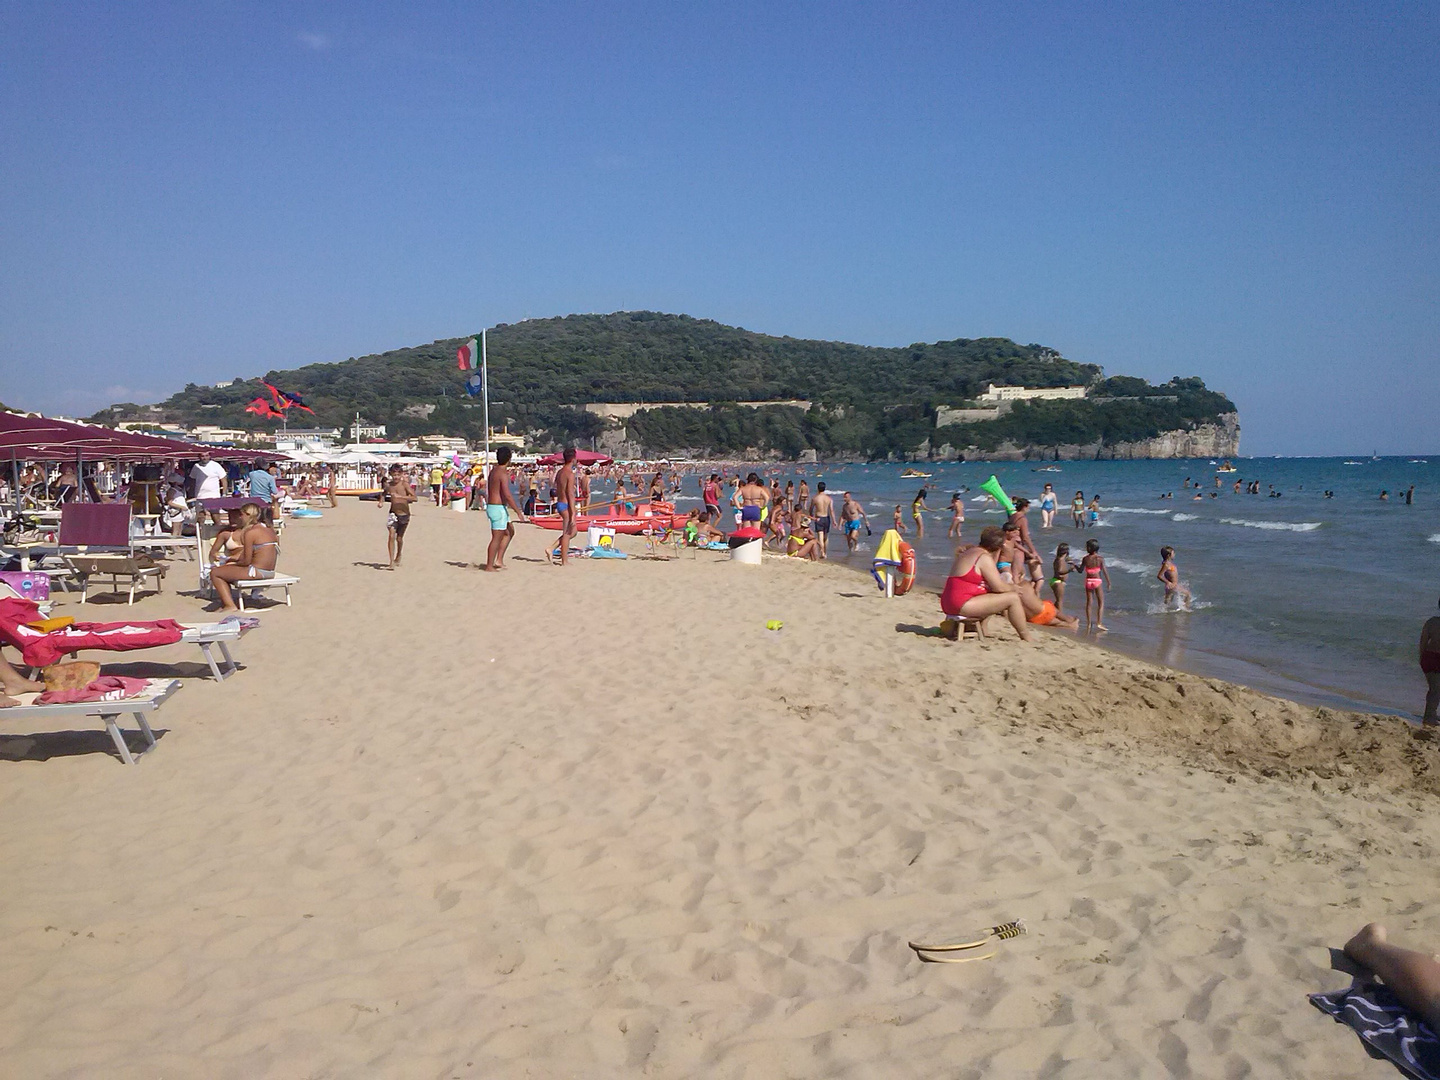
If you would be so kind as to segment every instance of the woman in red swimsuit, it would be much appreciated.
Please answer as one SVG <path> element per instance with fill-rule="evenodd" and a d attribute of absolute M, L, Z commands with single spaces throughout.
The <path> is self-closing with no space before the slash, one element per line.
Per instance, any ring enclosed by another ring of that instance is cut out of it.
<path fill-rule="evenodd" d="M 956 555 L 941 594 L 941 606 L 946 615 L 953 617 L 980 618 L 998 614 L 1006 615 L 1022 640 L 1030 641 L 1025 605 L 1016 587 L 1002 580 L 994 559 L 1004 542 L 1003 530 L 992 526 L 982 530 L 978 544 L 961 550 Z"/>
<path fill-rule="evenodd" d="M 1427 692 L 1423 722 L 1427 725 L 1440 724 L 1440 716 L 1437 716 L 1437 708 L 1440 708 L 1440 616 L 1435 616 L 1427 620 L 1422 629 L 1419 645 L 1419 660 L 1421 669 L 1427 680 Z"/>

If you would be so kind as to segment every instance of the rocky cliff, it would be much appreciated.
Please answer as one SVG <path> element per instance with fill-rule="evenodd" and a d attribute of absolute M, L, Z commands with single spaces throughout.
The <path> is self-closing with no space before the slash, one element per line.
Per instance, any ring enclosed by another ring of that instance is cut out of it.
<path fill-rule="evenodd" d="M 1235 457 L 1239 455 L 1240 429 L 1238 413 L 1226 413 L 1221 416 L 1218 423 L 1197 425 L 1193 429 L 1166 431 L 1150 439 L 1112 444 L 1105 443 L 1016 446 L 1008 443 L 993 451 L 983 451 L 975 447 L 957 448 L 947 443 L 933 449 L 923 447 L 920 455 L 941 461 L 969 460 L 1021 461 L 1026 460 L 1118 460 Z"/>

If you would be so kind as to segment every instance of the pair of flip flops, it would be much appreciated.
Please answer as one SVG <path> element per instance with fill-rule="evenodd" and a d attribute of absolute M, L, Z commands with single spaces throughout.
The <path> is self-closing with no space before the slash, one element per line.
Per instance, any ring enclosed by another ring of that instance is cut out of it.
<path fill-rule="evenodd" d="M 907 943 L 923 963 L 961 963 L 989 959 L 997 954 L 994 948 L 983 951 L 993 941 L 1003 941 L 1026 934 L 1027 928 L 1023 920 L 1015 920 L 987 928 L 976 938 L 970 940 L 929 944 L 913 941 Z"/>

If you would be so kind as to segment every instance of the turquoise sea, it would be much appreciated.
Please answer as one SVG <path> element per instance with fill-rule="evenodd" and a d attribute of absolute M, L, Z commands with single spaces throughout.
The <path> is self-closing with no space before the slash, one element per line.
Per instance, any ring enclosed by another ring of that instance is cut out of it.
<path fill-rule="evenodd" d="M 1173 667 L 1226 679 L 1307 703 L 1419 715 L 1425 686 L 1416 658 L 1420 625 L 1440 608 L 1440 458 L 1237 458 L 1216 489 L 1216 464 L 1206 461 L 965 463 L 916 466 L 934 475 L 928 480 L 901 479 L 902 464 L 769 468 L 766 475 L 825 480 L 832 491 L 852 490 L 876 527 L 852 563 L 861 569 L 900 502 L 909 526 L 909 505 L 922 482 L 930 489 L 925 539 L 917 544 L 921 585 L 940 589 L 955 545 L 946 537 L 951 493 L 963 490 L 968 513 L 962 537 L 972 542 L 983 525 L 1004 520 L 999 509 L 987 509 L 978 487 L 993 472 L 1011 497 L 1028 496 L 1033 537 L 1047 561 L 1061 540 L 1082 554 L 1085 537 L 1099 538 L 1114 586 L 1107 599 L 1105 646 Z M 1164 612 L 1156 573 L 1161 545 L 1173 545 L 1181 575 L 1195 595 L 1195 611 Z M 1068 506 L 1076 490 L 1102 498 L 1100 527 L 1076 530 Z M 1041 530 L 1038 497 L 1046 480 L 1054 484 L 1060 508 L 1053 530 Z M 1260 495 L 1233 492 L 1236 480 L 1260 480 Z M 1066 596 L 1066 611 L 1078 615 L 1084 599 L 1074 587 Z M 1200 501 L 1183 484 L 1187 478 L 1199 485 Z M 1404 492 L 1414 485 L 1414 504 L 1405 504 Z"/>

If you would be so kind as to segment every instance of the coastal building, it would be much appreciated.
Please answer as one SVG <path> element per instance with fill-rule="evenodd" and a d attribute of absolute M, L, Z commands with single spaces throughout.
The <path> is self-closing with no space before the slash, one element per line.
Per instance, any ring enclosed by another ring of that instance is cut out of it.
<path fill-rule="evenodd" d="M 465 438 L 435 434 L 430 434 L 407 440 L 407 445 L 418 450 L 427 448 L 433 452 L 449 455 L 454 454 L 466 454 L 470 448 Z"/>
<path fill-rule="evenodd" d="M 333 449 L 338 443 L 343 433 L 337 427 L 328 429 L 289 429 L 275 433 L 276 449 L 281 452 L 288 452 L 293 450 L 310 451 Z"/>
<path fill-rule="evenodd" d="M 955 424 L 991 421 L 997 419 L 1007 411 L 1010 403 L 1006 402 L 993 408 L 954 408 L 947 406 L 941 406 L 936 409 L 936 427 L 942 427 Z"/>
<path fill-rule="evenodd" d="M 386 424 L 372 424 L 357 417 L 350 427 L 352 443 L 359 443 L 371 438 L 383 438 L 387 435 Z"/>
<path fill-rule="evenodd" d="M 495 432 L 492 428 L 489 438 L 492 447 L 503 445 L 509 445 L 517 451 L 524 448 L 525 440 L 523 435 L 508 432 L 508 424 L 499 432 Z"/>
<path fill-rule="evenodd" d="M 976 399 L 981 402 L 996 403 L 1004 401 L 1084 399 L 1087 394 L 1087 387 L 1079 386 L 1044 388 L 1032 388 L 1021 386 L 999 386 L 992 383 L 984 393 Z"/>

